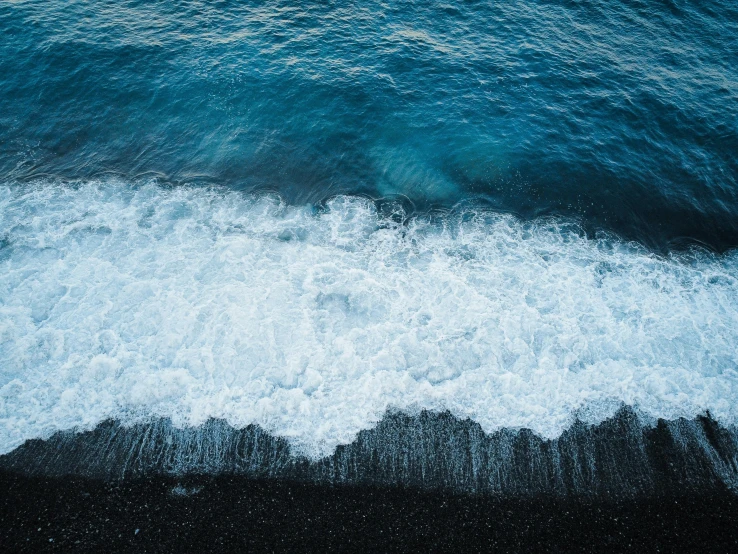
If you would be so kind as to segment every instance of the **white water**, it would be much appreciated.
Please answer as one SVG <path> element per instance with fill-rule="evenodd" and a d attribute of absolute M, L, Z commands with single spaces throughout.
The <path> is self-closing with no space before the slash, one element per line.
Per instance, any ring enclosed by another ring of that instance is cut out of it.
<path fill-rule="evenodd" d="M 372 426 L 388 407 L 445 409 L 475 419 L 489 432 L 501 427 L 528 427 L 544 436 L 555 437 L 570 423 L 573 412 L 584 409 L 594 422 L 611 414 L 621 401 L 659 417 L 693 416 L 707 409 L 724 424 L 738 422 L 738 255 L 702 255 L 665 259 L 612 239 L 586 240 L 565 224 L 545 220 L 526 225 L 509 216 L 481 213 L 434 224 L 417 219 L 402 227 L 380 219 L 370 201 L 340 197 L 318 216 L 307 208 L 285 207 L 273 198 L 198 188 L 167 189 L 152 183 L 134 186 L 113 181 L 72 186 L 48 183 L 0 186 L 0 427 L 0 454 L 28 439 L 77 426 L 88 429 L 109 416 L 132 422 L 151 416 L 169 416 L 179 425 L 199 424 L 210 417 L 224 418 L 237 427 L 256 422 L 313 457 L 330 453 L 337 444 L 350 442 L 358 431 Z"/>

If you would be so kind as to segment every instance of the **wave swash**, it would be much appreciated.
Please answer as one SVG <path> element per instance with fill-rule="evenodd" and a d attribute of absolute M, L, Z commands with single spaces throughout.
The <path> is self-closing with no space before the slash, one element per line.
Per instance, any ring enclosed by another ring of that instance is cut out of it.
<path fill-rule="evenodd" d="M 26 440 L 69 428 L 91 428 L 108 417 L 131 423 L 154 417 L 170 417 L 178 426 L 197 425 L 214 416 L 240 428 L 254 423 L 287 440 L 303 455 L 323 457 L 377 422 L 389 407 L 407 411 L 448 409 L 456 416 L 473 418 L 487 432 L 506 427 L 527 427 L 544 437 L 557 437 L 576 415 L 594 423 L 611 415 L 624 403 L 635 407 L 643 417 L 693 417 L 707 410 L 724 425 L 736 423 L 738 399 L 738 259 L 735 254 L 684 253 L 662 258 L 634 244 L 607 237 L 587 238 L 571 223 L 553 219 L 522 222 L 510 216 L 468 209 L 433 217 L 382 217 L 371 200 L 337 196 L 321 208 L 291 207 L 270 196 L 251 196 L 216 188 L 164 187 L 154 182 L 109 182 L 9 184 L 0 187 L 0 390 L 0 453 L 8 452 Z"/>

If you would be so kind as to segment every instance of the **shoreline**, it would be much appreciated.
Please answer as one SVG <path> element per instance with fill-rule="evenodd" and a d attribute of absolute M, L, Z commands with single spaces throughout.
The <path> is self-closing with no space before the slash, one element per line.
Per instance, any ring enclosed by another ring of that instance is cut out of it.
<path fill-rule="evenodd" d="M 331 455 L 315 460 L 298 455 L 286 439 L 274 436 L 256 425 L 236 429 L 223 420 L 211 420 L 198 427 L 176 428 L 169 419 L 157 419 L 128 427 L 111 419 L 86 432 L 62 431 L 45 440 L 31 439 L 0 458 L 0 470 L 44 478 L 85 477 L 113 483 L 140 478 L 185 478 L 189 475 L 231 475 L 251 479 L 273 479 L 325 485 L 387 486 L 515 498 L 549 497 L 554 498 L 587 496 L 613 500 L 646 498 L 677 494 L 709 494 L 738 489 L 738 432 L 715 421 L 708 414 L 691 419 L 659 420 L 652 424 L 643 422 L 633 408 L 624 405 L 611 417 L 594 426 L 577 420 L 556 439 L 544 439 L 528 429 L 503 429 L 488 435 L 476 421 L 454 417 L 451 413 L 423 411 L 415 415 L 388 411 L 375 427 L 360 432 L 351 443 L 337 447 Z"/>

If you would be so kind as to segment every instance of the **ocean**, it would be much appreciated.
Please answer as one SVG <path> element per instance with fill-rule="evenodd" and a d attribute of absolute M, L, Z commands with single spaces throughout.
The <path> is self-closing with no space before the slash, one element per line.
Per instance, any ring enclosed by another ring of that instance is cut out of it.
<path fill-rule="evenodd" d="M 93 478 L 235 474 L 331 485 L 342 483 L 521 496 L 597 495 L 638 498 L 688 487 L 734 491 L 738 485 L 738 72 L 738 4 L 727 0 L 569 0 L 297 2 L 47 1 L 1 2 L 0 39 L 0 467 L 25 474 Z"/>

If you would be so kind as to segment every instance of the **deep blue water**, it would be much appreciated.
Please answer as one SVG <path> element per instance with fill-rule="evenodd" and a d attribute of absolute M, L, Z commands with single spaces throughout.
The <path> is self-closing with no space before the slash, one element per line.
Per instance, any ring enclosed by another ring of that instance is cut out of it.
<path fill-rule="evenodd" d="M 50 178 L 66 181 L 114 175 L 128 180 L 154 176 L 162 183 L 219 184 L 239 190 L 273 190 L 291 204 L 320 203 L 337 194 L 361 194 L 376 198 L 401 197 L 409 210 L 426 211 L 470 200 L 526 218 L 559 213 L 581 221 L 587 231 L 607 230 L 657 249 L 681 249 L 696 242 L 721 251 L 738 245 L 738 5 L 731 0 L 682 0 L 299 2 L 211 2 L 67 1 L 3 1 L 0 8 L 0 175 L 6 183 Z"/>

